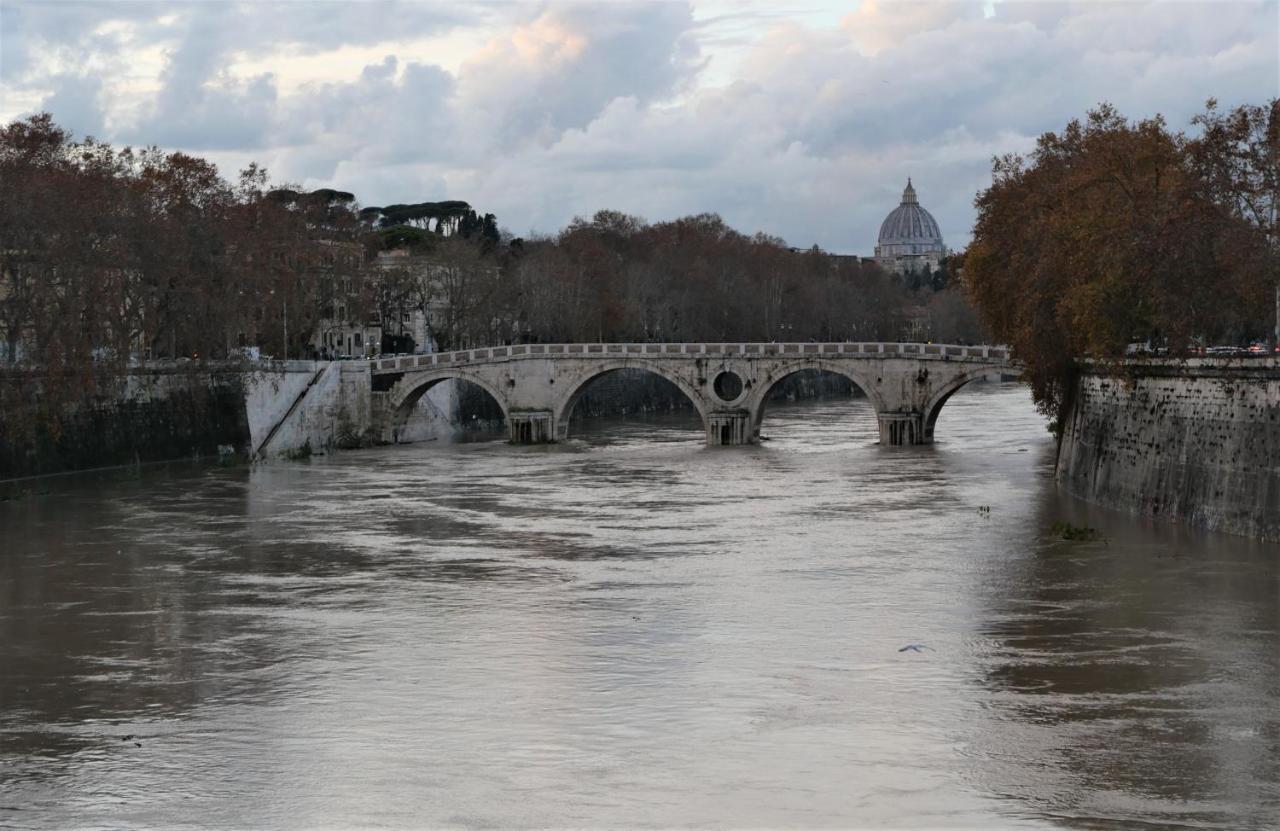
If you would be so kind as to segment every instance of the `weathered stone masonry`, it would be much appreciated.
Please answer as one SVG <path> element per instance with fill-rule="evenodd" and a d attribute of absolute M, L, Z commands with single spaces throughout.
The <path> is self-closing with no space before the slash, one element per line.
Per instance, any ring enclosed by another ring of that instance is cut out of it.
<path fill-rule="evenodd" d="M 882 445 L 914 445 L 931 443 L 938 414 L 951 395 L 969 381 L 995 372 L 1020 373 L 1003 347 L 902 343 L 666 343 L 662 344 L 529 344 L 380 359 L 372 362 L 371 434 L 388 442 L 401 441 L 401 430 L 421 395 L 436 385 L 452 379 L 465 380 L 487 391 L 501 407 L 513 443 L 556 442 L 567 437 L 571 413 L 586 387 L 599 376 L 620 369 L 643 370 L 663 377 L 687 396 L 704 424 L 708 445 L 739 445 L 757 442 L 770 391 L 785 378 L 804 370 L 820 370 L 844 376 L 865 392 L 877 414 Z"/>
<path fill-rule="evenodd" d="M 23 412 L 0 412 L 0 480 L 102 467 L 210 456 L 232 451 L 254 458 L 269 458 L 308 446 L 315 448 L 368 444 L 371 385 L 368 363 L 290 361 L 255 365 L 152 362 L 131 367 L 108 391 L 58 412 L 55 430 L 38 420 L 39 374 L 0 378 L 0 383 L 17 384 L 28 393 L 29 406 Z M 448 421 L 452 411 L 447 405 L 430 424 L 419 416 L 409 427 L 411 437 L 418 438 Z"/>
<path fill-rule="evenodd" d="M 137 367 L 100 395 L 53 414 L 41 414 L 38 391 L 44 379 L 38 375 L 11 374 L 0 382 L 18 385 L 30 403 L 22 409 L 0 413 L 0 480 L 177 458 L 216 455 L 220 448 L 246 446 L 249 433 L 245 407 L 245 374 L 240 370 L 215 367 L 192 367 L 170 364 L 156 364 Z"/>
<path fill-rule="evenodd" d="M 1271 358 L 1241 359 L 1152 360 L 1126 364 L 1121 377 L 1094 371 L 1081 376 L 1072 408 L 1066 418 L 1058 460 L 1057 478 L 1067 492 L 1096 503 L 1147 516 L 1271 540 L 1280 540 L 1280 361 Z"/>

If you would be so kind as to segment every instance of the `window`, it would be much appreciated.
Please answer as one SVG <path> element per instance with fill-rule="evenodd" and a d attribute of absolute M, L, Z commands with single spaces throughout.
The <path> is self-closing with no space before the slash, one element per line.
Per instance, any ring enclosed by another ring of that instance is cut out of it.
<path fill-rule="evenodd" d="M 362 334 L 357 332 L 354 336 L 354 343 L 356 347 L 362 347 Z"/>

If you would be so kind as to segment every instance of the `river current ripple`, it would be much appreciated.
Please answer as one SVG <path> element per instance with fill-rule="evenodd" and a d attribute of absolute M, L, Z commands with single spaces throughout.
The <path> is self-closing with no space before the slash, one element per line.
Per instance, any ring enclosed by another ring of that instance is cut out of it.
<path fill-rule="evenodd" d="M 1280 826 L 1280 560 L 1276 546 L 1153 524 L 1063 498 L 1052 485 L 1053 443 L 1021 387 L 977 385 L 947 404 L 932 448 L 880 449 L 866 400 L 840 399 L 771 408 L 760 447 L 708 449 L 684 416 L 589 423 L 566 445 L 517 448 L 498 441 L 398 446 L 244 469 L 180 466 L 50 481 L 45 492 L 0 505 L 0 827 L 311 828 L 467 826 L 1104 827 L 1266 828 Z M 1067 542 L 1049 532 L 1055 520 L 1098 528 L 1097 541 Z"/>

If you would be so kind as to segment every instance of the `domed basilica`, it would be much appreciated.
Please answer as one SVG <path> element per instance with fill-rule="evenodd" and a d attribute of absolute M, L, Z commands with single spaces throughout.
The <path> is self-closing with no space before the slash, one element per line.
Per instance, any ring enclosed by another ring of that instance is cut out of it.
<path fill-rule="evenodd" d="M 920 205 L 909 178 L 900 205 L 887 215 L 881 226 L 874 260 L 886 269 L 900 273 L 937 269 L 940 261 L 947 253 L 937 222 L 929 212 Z"/>

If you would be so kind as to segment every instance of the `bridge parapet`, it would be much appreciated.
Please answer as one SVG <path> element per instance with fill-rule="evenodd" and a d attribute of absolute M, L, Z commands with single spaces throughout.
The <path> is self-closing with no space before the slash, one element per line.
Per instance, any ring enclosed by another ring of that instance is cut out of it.
<path fill-rule="evenodd" d="M 1009 350 L 1002 346 L 876 342 L 786 343 L 772 342 L 744 343 L 602 343 L 580 344 L 523 344 L 374 359 L 368 362 L 374 373 L 397 373 L 427 368 L 534 358 L 590 358 L 629 356 L 675 358 L 703 358 L 710 356 L 758 357 L 763 356 L 905 356 L 927 359 L 997 361 L 1009 361 Z"/>

